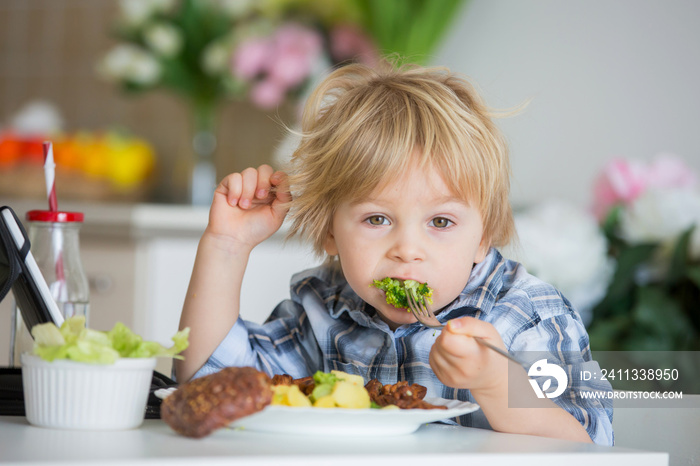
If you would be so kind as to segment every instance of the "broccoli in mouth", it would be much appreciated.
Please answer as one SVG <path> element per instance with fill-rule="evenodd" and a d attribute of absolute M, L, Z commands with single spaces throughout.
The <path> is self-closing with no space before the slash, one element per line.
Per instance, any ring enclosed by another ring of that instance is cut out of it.
<path fill-rule="evenodd" d="M 386 302 L 397 308 L 404 309 L 408 309 L 409 307 L 406 294 L 407 290 L 411 290 L 418 303 L 423 303 L 428 305 L 433 303 L 431 298 L 433 291 L 426 283 L 420 283 L 414 280 L 400 280 L 389 277 L 379 280 L 374 280 L 373 285 L 386 293 Z"/>

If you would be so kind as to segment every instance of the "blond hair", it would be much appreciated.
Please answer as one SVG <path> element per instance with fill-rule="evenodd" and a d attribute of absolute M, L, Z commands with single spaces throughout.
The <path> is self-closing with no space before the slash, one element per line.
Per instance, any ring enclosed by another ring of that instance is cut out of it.
<path fill-rule="evenodd" d="M 357 201 L 367 196 L 380 186 L 401 176 L 412 163 L 434 166 L 455 195 L 479 209 L 484 225 L 484 236 L 489 246 L 506 245 L 514 233 L 512 210 L 509 200 L 510 170 L 507 145 L 501 133 L 492 121 L 497 114 L 488 109 L 472 85 L 464 79 L 444 68 L 427 68 L 405 65 L 397 68 L 385 62 L 379 67 L 371 68 L 357 63 L 337 69 L 319 84 L 307 101 L 303 114 L 301 142 L 291 159 L 290 182 L 293 197 L 290 213 L 292 222 L 290 235 L 300 234 L 310 239 L 317 254 L 322 255 L 336 209 L 344 201 Z"/>

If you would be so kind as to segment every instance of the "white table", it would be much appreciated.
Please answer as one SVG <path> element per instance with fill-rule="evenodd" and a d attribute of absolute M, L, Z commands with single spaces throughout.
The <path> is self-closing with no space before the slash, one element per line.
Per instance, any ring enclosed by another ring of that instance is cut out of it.
<path fill-rule="evenodd" d="M 295 466 L 334 465 L 433 466 L 437 464 L 507 466 L 537 465 L 596 466 L 628 464 L 645 465 L 668 465 L 668 454 L 594 445 L 522 435 L 504 434 L 481 429 L 452 427 L 435 424 L 424 425 L 414 434 L 379 438 L 339 437 L 313 437 L 265 434 L 241 430 L 220 430 L 200 440 L 179 436 L 160 420 L 147 420 L 139 429 L 108 432 L 56 430 L 30 426 L 24 417 L 0 416 L 0 464 L 37 465 L 99 464 L 104 465 L 158 465 L 185 464 L 198 466 L 213 465 Z"/>

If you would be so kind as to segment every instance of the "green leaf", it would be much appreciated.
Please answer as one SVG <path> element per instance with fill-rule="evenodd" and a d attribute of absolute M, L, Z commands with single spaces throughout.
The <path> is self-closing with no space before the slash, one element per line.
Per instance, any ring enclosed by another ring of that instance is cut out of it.
<path fill-rule="evenodd" d="M 693 283 L 699 288 L 700 288 L 700 265 L 696 265 L 688 267 L 686 274 L 689 279 Z"/>
<path fill-rule="evenodd" d="M 631 319 L 630 315 L 620 315 L 596 321 L 588 330 L 591 349 L 597 351 L 611 351 L 619 349 L 617 345 L 621 338 L 630 327 Z"/>
<path fill-rule="evenodd" d="M 633 334 L 643 333 L 648 342 L 637 342 L 634 348 L 628 348 L 634 350 L 667 350 L 684 348 L 692 334 L 692 325 L 679 303 L 660 286 L 648 286 L 637 289 L 636 304 L 632 311 L 635 324 L 632 329 Z M 650 347 L 652 343 L 656 344 Z"/>
<path fill-rule="evenodd" d="M 665 281 L 667 286 L 672 286 L 678 283 L 686 274 L 689 258 L 689 246 L 691 237 L 695 226 L 692 226 L 680 235 L 671 255 L 670 263 L 668 273 Z"/>
<path fill-rule="evenodd" d="M 609 210 L 601 225 L 602 230 L 608 239 L 616 238 L 617 234 L 617 228 L 622 210 L 622 206 L 620 204 L 616 204 Z"/>
<path fill-rule="evenodd" d="M 635 275 L 638 267 L 646 262 L 650 259 L 657 248 L 657 244 L 639 244 L 621 250 L 617 259 L 617 263 L 615 271 L 607 292 L 606 298 L 614 301 L 625 298 L 626 295 L 631 292 L 635 285 Z"/>
<path fill-rule="evenodd" d="M 382 55 L 398 54 L 409 61 L 417 63 L 424 63 L 431 59 L 430 55 L 443 37 L 452 22 L 457 15 L 458 9 L 464 4 L 466 0 L 355 0 L 357 9 L 361 14 L 362 22 L 365 29 L 374 39 Z"/>

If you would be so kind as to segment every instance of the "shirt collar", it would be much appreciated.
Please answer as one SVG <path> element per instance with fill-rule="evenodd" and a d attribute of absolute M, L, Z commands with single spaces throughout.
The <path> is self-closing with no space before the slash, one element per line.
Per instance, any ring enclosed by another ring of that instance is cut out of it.
<path fill-rule="evenodd" d="M 354 292 L 345 279 L 337 263 L 333 263 L 306 270 L 295 275 L 292 280 L 292 289 L 297 296 L 303 286 L 309 286 L 322 300 L 327 311 L 332 318 L 339 319 L 345 314 L 352 320 L 365 327 L 388 328 L 387 324 L 383 322 L 374 308 L 365 302 Z"/>
<path fill-rule="evenodd" d="M 468 308 L 477 309 L 483 313 L 489 313 L 495 305 L 496 300 L 503 285 L 503 273 L 505 260 L 498 250 L 491 248 L 483 261 L 474 265 L 466 286 L 455 300 L 441 311 L 438 316 L 440 321 L 446 321 L 451 318 L 455 318 L 457 313 L 464 314 L 463 308 Z"/>

